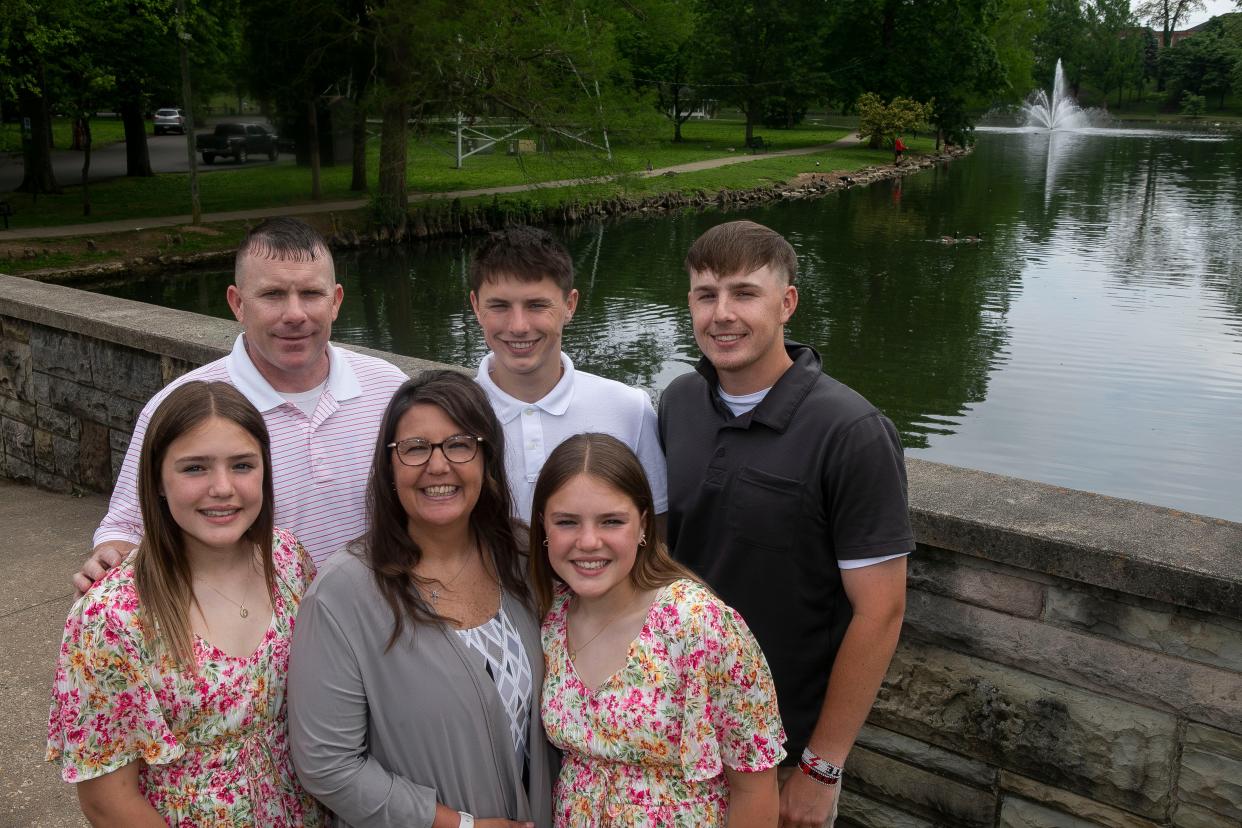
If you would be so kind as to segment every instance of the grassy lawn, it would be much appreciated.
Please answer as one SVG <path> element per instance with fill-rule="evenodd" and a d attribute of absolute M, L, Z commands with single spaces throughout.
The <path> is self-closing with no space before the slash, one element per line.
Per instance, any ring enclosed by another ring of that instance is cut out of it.
<path fill-rule="evenodd" d="M 793 157 L 759 157 L 750 162 L 712 169 L 646 178 L 630 175 L 606 182 L 570 186 L 546 187 L 500 196 L 488 195 L 462 199 L 464 208 L 494 204 L 504 210 L 515 212 L 622 197 L 637 199 L 669 192 L 689 193 L 749 189 L 789 181 L 804 173 L 847 172 L 892 162 L 891 151 L 854 146 Z M 187 227 L 98 235 L 65 239 L 14 240 L 6 245 L 0 235 L 0 272 L 18 273 L 161 255 L 184 255 L 198 251 L 234 249 L 244 232 L 244 222 L 214 223 L 196 231 Z M 337 228 L 365 229 L 368 210 L 364 208 L 334 216 L 323 214 L 308 215 L 304 218 L 325 232 Z M 913 138 L 908 142 L 911 155 L 928 154 L 935 149 L 931 138 Z M 447 201 L 435 200 L 413 204 L 413 209 L 433 212 L 450 209 Z M 34 255 L 26 258 L 27 249 Z"/>
<path fill-rule="evenodd" d="M 124 140 L 123 124 L 120 120 L 106 119 L 91 119 L 92 147 L 97 148 Z M 18 153 L 22 151 L 20 123 L 0 123 L 0 153 L 13 152 Z M 68 149 L 72 143 L 72 124 L 69 119 L 57 118 L 53 120 L 53 144 L 56 149 Z"/>
<path fill-rule="evenodd" d="M 615 175 L 644 170 L 649 163 L 656 168 L 713 158 L 739 155 L 744 132 L 741 121 L 693 121 L 683 125 L 684 143 L 674 144 L 669 139 L 615 146 L 611 162 L 595 150 L 560 147 L 551 152 L 508 156 L 503 150 L 467 157 L 461 170 L 454 169 L 451 138 L 446 133 L 411 142 L 409 149 L 409 185 L 412 192 L 440 192 Z M 82 217 L 80 186 L 66 186 L 62 195 L 37 197 L 14 193 L 5 196 L 17 211 L 12 220 L 13 227 L 54 226 L 87 222 L 186 214 L 190 211 L 187 174 L 164 174 L 145 179 L 116 179 L 91 185 L 92 216 Z M 202 210 L 207 213 L 282 206 L 309 202 L 309 169 L 290 165 L 256 166 L 249 168 L 223 169 L 199 176 Z M 790 130 L 757 130 L 774 151 L 832 143 L 848 134 L 848 128 L 809 124 Z M 363 198 L 367 195 L 348 190 L 352 171 L 345 165 L 321 169 L 322 199 L 326 201 Z M 378 141 L 368 145 L 368 173 L 372 190 L 376 185 Z"/>

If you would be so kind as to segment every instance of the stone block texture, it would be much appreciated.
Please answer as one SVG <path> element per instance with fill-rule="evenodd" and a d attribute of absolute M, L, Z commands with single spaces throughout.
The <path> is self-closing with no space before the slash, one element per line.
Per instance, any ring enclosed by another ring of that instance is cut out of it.
<path fill-rule="evenodd" d="M 1010 667 L 927 644 L 907 641 L 899 646 L 870 718 L 874 724 L 1146 817 L 1161 817 L 1170 804 L 1177 723 L 1173 716 Z"/>

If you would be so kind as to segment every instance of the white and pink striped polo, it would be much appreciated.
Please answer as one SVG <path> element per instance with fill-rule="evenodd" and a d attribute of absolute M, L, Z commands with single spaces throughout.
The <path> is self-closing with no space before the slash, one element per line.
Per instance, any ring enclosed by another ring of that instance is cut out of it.
<path fill-rule="evenodd" d="M 172 389 L 190 380 L 225 381 L 237 387 L 262 413 L 270 434 L 276 525 L 292 532 L 318 564 L 365 530 L 365 490 L 381 417 L 394 392 L 408 377 L 389 362 L 328 345 L 330 364 L 327 386 L 310 418 L 293 403 L 289 402 L 264 379 L 246 353 L 243 336 L 239 335 L 230 354 L 179 377 L 154 396 L 141 411 L 111 498 L 109 510 L 94 535 L 94 545 L 115 540 L 138 543 L 142 533 L 142 518 L 137 496 L 138 461 L 146 427 L 153 412 Z"/>

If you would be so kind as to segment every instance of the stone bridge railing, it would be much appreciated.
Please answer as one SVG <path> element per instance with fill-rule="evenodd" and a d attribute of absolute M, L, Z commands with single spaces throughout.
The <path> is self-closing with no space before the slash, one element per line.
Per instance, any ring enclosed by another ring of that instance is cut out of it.
<path fill-rule="evenodd" d="M 1217 828 L 1242 826 L 1242 526 L 1152 506 L 910 459 L 911 505 L 920 548 L 912 559 L 906 630 L 875 707 L 848 764 L 841 822 L 872 828 L 963 826 L 1019 828 Z M 0 474 L 60 491 L 108 491 L 140 405 L 170 378 L 227 352 L 238 329 L 230 322 L 0 275 Z M 412 374 L 433 363 L 383 354 Z"/>

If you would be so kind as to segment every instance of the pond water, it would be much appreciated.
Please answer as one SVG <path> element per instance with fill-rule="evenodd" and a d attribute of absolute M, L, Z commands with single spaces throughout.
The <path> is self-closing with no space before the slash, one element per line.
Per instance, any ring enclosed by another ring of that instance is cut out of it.
<path fill-rule="evenodd" d="M 798 250 L 800 304 L 788 334 L 819 349 L 828 372 L 863 393 L 897 422 L 909 455 L 1242 521 L 1242 137 L 1125 129 L 1071 132 L 981 131 L 973 156 L 916 175 L 811 201 L 785 202 L 727 214 L 754 219 L 782 232 Z M 689 323 L 682 258 L 694 237 L 727 216 L 713 212 L 633 218 L 563 232 L 576 261 L 583 298 L 564 345 L 579 367 L 659 392 L 675 375 L 690 370 L 698 355 Z M 473 240 L 341 255 L 337 267 L 347 298 L 335 330 L 336 339 L 472 367 L 486 351 L 466 301 L 465 266 Z M 116 295 L 228 317 L 223 293 L 230 273 L 183 274 L 107 290 Z"/>

